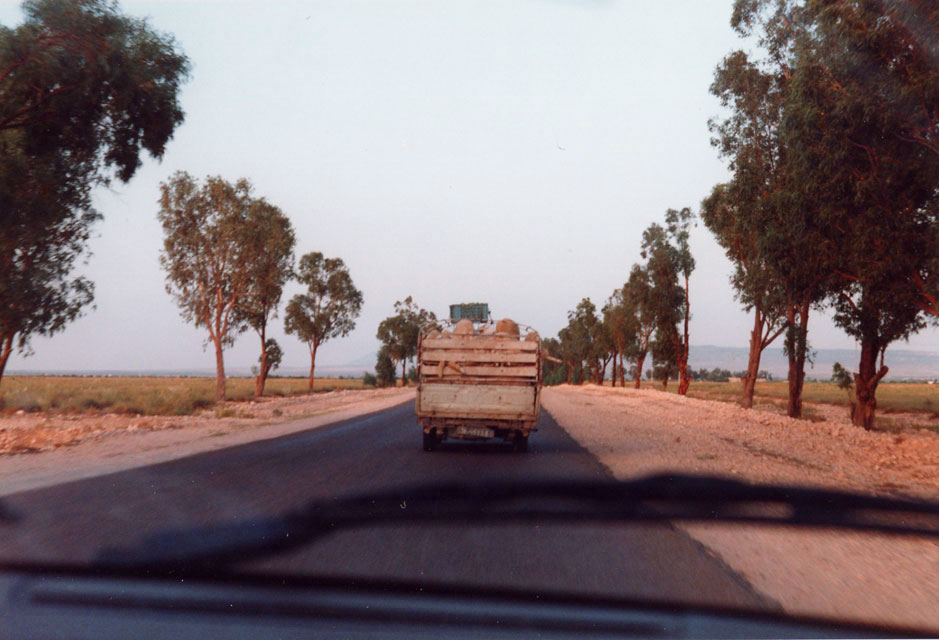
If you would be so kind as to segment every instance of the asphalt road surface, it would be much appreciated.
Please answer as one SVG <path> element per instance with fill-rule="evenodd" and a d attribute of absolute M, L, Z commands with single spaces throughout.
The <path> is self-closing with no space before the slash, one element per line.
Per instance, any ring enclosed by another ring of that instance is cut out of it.
<path fill-rule="evenodd" d="M 1 508 L 18 516 L 16 523 L 0 523 L 0 560 L 91 561 L 109 549 L 143 549 L 148 536 L 258 517 L 271 517 L 309 502 L 421 483 L 493 481 L 519 479 L 608 479 L 608 471 L 543 412 L 527 454 L 518 454 L 502 443 L 445 443 L 434 453 L 422 452 L 420 432 L 410 402 L 391 409 L 303 432 L 108 475 L 10 495 L 0 501 Z M 506 524 L 469 527 L 462 523 L 363 528 L 334 534 L 310 546 L 250 565 L 260 570 L 334 576 L 348 576 L 519 589 L 540 593 L 559 592 L 645 598 L 733 606 L 777 608 L 688 536 L 666 525 L 562 525 Z"/>

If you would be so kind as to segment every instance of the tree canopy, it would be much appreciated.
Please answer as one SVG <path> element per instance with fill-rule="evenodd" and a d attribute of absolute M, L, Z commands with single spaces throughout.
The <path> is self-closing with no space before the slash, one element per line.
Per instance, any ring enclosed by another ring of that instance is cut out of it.
<path fill-rule="evenodd" d="M 301 257 L 295 278 L 306 287 L 306 291 L 292 297 L 286 308 L 285 319 L 285 331 L 289 334 L 294 334 L 309 347 L 311 359 L 308 389 L 313 391 L 316 353 L 319 347 L 332 338 L 347 336 L 355 327 L 355 320 L 359 315 L 363 301 L 363 294 L 355 287 L 348 269 L 341 258 L 325 258 L 321 252 L 310 252 Z"/>
<path fill-rule="evenodd" d="M 632 360 L 634 358 L 639 328 L 636 311 L 632 304 L 632 300 L 626 294 L 625 286 L 614 291 L 603 308 L 603 323 L 607 329 L 612 348 L 613 364 L 612 379 L 614 387 L 618 379 L 623 387 L 625 385 L 624 359 Z"/>
<path fill-rule="evenodd" d="M 729 112 L 725 119 L 708 121 L 713 136 L 712 142 L 733 172 L 733 178 L 727 183 L 717 185 L 702 203 L 701 216 L 735 267 L 730 281 L 745 310 L 754 314 L 754 326 L 751 332 L 749 361 L 742 390 L 742 406 L 751 408 L 762 351 L 787 328 L 787 299 L 783 274 L 771 264 L 770 249 L 777 250 L 768 240 L 778 239 L 789 229 L 779 229 L 772 205 L 783 184 L 782 162 L 784 151 L 778 134 L 783 104 L 789 84 L 789 76 L 770 64 L 761 64 L 742 51 L 734 51 L 719 64 L 710 90 Z"/>
<path fill-rule="evenodd" d="M 188 76 L 189 64 L 170 36 L 154 31 L 146 21 L 122 15 L 115 3 L 98 0 L 36 0 L 24 3 L 25 22 L 14 28 L 0 25 L 0 261 L 0 297 L 9 302 L 0 313 L 0 377 L 14 345 L 26 353 L 32 334 L 50 335 L 63 329 L 94 299 L 92 282 L 70 274 L 85 254 L 93 223 L 101 217 L 91 206 L 91 189 L 111 179 L 111 171 L 120 182 L 129 180 L 140 165 L 143 150 L 158 159 L 184 115 L 177 99 L 180 85 Z"/>
<path fill-rule="evenodd" d="M 0 26 L 0 132 L 4 145 L 21 150 L 26 157 L 67 156 L 72 164 L 67 178 L 82 181 L 107 179 L 106 171 L 112 168 L 120 181 L 128 181 L 140 165 L 140 152 L 145 149 L 154 157 L 162 157 L 165 146 L 184 116 L 178 101 L 179 87 L 188 78 L 189 64 L 171 36 L 154 30 L 146 20 L 122 15 L 116 3 L 105 0 L 29 0 L 23 3 L 25 22 L 14 28 Z M 0 204 L 6 204 L 5 197 L 16 196 L 5 188 L 0 197 Z"/>
<path fill-rule="evenodd" d="M 158 215 L 164 231 L 164 243 L 159 262 L 166 272 L 166 288 L 177 304 L 184 319 L 206 329 L 215 348 L 217 377 L 216 400 L 225 400 L 225 380 L 223 348 L 233 343 L 235 337 L 247 328 L 246 320 L 238 311 L 238 304 L 252 288 L 252 268 L 263 256 L 267 243 L 258 240 L 259 231 L 252 223 L 260 217 L 281 214 L 267 202 L 253 197 L 251 184 L 243 178 L 233 185 L 219 177 L 208 177 L 201 185 L 186 172 L 178 172 L 161 185 L 160 209 Z"/>
<path fill-rule="evenodd" d="M 418 341 L 422 328 L 435 323 L 437 319 L 435 314 L 420 307 L 408 296 L 405 300 L 396 302 L 394 306 L 395 314 L 383 320 L 378 327 L 376 337 L 381 341 L 385 348 L 385 352 L 394 364 L 401 363 L 402 369 L 402 383 L 406 383 L 406 362 L 417 355 Z"/>
<path fill-rule="evenodd" d="M 589 298 L 583 298 L 574 309 L 568 312 L 568 324 L 559 333 L 561 358 L 568 365 L 568 382 L 574 382 L 574 375 L 578 384 L 583 383 L 585 375 L 590 372 L 595 382 L 599 372 L 598 358 L 606 348 L 601 321 L 596 312 L 596 307 Z"/>
<path fill-rule="evenodd" d="M 642 243 L 642 255 L 647 261 L 646 266 L 654 292 L 652 298 L 656 330 L 674 343 L 671 352 L 675 356 L 679 380 L 678 394 L 686 393 L 691 380 L 687 365 L 690 350 L 689 333 L 690 309 L 690 275 L 696 266 L 689 246 L 690 228 L 694 219 L 694 213 L 687 207 L 681 210 L 667 209 L 664 226 L 654 223 L 643 232 Z"/>
<path fill-rule="evenodd" d="M 826 297 L 835 308 L 835 321 L 862 344 L 856 381 L 855 424 L 869 428 L 873 423 L 876 385 L 888 369 L 875 363 L 889 344 L 921 328 L 936 263 L 937 191 L 939 184 L 939 72 L 934 47 L 939 38 L 939 9 L 924 4 L 886 0 L 875 2 L 815 0 L 739 0 L 734 19 L 744 33 L 757 32 L 768 54 L 768 67 L 786 82 L 778 128 L 781 186 L 773 202 L 773 215 L 762 228 L 771 259 L 784 280 L 793 306 L 800 309 L 798 322 L 791 315 L 786 347 L 790 354 L 805 350 L 805 322 L 809 305 Z M 790 386 L 799 373 L 790 370 Z"/>
<path fill-rule="evenodd" d="M 293 275 L 295 237 L 290 220 L 275 206 L 260 199 L 249 208 L 247 223 L 254 231 L 246 240 L 253 245 L 248 251 L 256 258 L 247 266 L 248 273 L 246 290 L 235 307 L 236 323 L 244 322 L 257 333 L 261 343 L 260 368 L 256 383 L 255 395 L 259 397 L 263 395 L 267 373 L 270 369 L 267 365 L 269 340 L 266 335 L 268 322 L 275 316 L 282 296 L 283 288 Z"/>
<path fill-rule="evenodd" d="M 647 268 L 634 264 L 631 270 L 629 278 L 623 288 L 624 305 L 634 314 L 636 330 L 634 343 L 626 349 L 626 357 L 636 366 L 635 388 L 640 388 L 643 365 L 649 351 L 651 342 L 656 326 L 657 307 L 658 301 L 650 278 L 650 274 Z"/>

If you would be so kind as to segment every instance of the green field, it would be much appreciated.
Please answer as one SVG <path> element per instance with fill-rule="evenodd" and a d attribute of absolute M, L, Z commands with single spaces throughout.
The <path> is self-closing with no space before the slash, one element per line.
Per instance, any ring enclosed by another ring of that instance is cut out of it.
<path fill-rule="evenodd" d="M 0 407 L 5 414 L 18 411 L 85 412 L 104 412 L 149 415 L 186 415 L 214 405 L 216 378 L 200 377 L 105 377 L 39 376 L 4 376 L 0 385 Z M 288 396 L 306 394 L 308 378 L 269 378 L 266 384 L 265 396 Z M 249 378 L 228 378 L 226 387 L 228 400 L 241 401 L 252 399 L 254 393 L 254 380 Z M 337 389 L 362 389 L 362 379 L 316 378 L 313 392 L 323 392 Z"/>

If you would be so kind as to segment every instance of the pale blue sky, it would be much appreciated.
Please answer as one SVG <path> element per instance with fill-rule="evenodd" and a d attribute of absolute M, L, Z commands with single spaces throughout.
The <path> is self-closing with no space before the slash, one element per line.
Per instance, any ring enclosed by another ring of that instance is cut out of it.
<path fill-rule="evenodd" d="M 35 356 L 11 358 L 11 369 L 171 369 L 215 366 L 212 353 L 202 351 L 204 332 L 184 323 L 164 287 L 157 259 L 163 236 L 156 220 L 158 185 L 176 170 L 252 180 L 257 192 L 286 211 L 297 229 L 298 253 L 315 250 L 344 259 L 366 300 L 354 334 L 323 346 L 317 364 L 342 364 L 376 351 L 375 327 L 406 295 L 442 316 L 451 302 L 487 300 L 495 313 L 532 325 L 547 337 L 566 324 L 566 312 L 587 295 L 600 306 L 638 260 L 641 231 L 670 207 L 694 207 L 727 173 L 710 144 L 706 121 L 719 110 L 708 90 L 717 62 L 740 43 L 728 26 L 731 0 L 638 2 L 534 0 L 530 2 L 260 2 L 197 1 L 125 2 L 121 5 L 128 14 L 150 17 L 154 27 L 174 34 L 194 65 L 181 97 L 187 117 L 160 163 L 148 161 L 131 183 L 98 193 L 95 201 L 105 217 L 92 244 L 94 255 L 83 270 L 97 285 L 97 308 L 53 339 L 34 339 Z M 698 267 L 692 277 L 692 344 L 746 346 L 751 321 L 734 301 L 727 279 L 731 268 L 707 230 L 699 225 L 692 239 Z M 809 326 L 813 346 L 851 348 L 855 343 L 818 313 Z M 229 368 L 246 368 L 257 360 L 257 337 L 247 332 L 225 356 Z M 308 366 L 308 352 L 275 321 L 273 334 L 284 347 L 286 366 Z M 933 329 L 900 348 L 937 349 L 939 333 Z M 0 23 L 13 24 L 21 20 L 17 3 L 0 0 Z"/>

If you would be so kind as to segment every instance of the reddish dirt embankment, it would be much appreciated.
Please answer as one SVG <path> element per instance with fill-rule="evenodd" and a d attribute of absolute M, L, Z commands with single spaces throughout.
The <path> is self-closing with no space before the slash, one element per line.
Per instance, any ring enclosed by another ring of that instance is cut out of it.
<path fill-rule="evenodd" d="M 834 488 L 881 494 L 899 494 L 939 500 L 939 436 L 925 431 L 900 435 L 865 431 L 852 426 L 846 418 L 809 422 L 758 411 L 750 411 L 725 403 L 681 397 L 656 391 L 564 385 L 543 390 L 542 403 L 558 423 L 621 479 L 668 471 L 716 474 L 748 481 Z M 682 527 L 762 592 L 792 613 L 939 629 L 939 545 L 935 540 L 826 531 L 797 531 L 728 525 L 687 525 Z"/>

